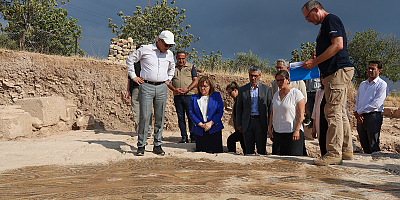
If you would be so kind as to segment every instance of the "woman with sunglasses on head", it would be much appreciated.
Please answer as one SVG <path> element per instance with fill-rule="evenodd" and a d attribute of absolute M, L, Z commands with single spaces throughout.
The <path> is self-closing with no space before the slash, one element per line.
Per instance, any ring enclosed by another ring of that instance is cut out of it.
<path fill-rule="evenodd" d="M 229 152 L 236 152 L 236 142 L 238 142 L 239 141 L 243 151 L 244 156 L 246 154 L 246 150 L 244 141 L 243 134 L 237 129 L 236 116 L 236 99 L 237 101 L 239 87 L 237 83 L 235 82 L 231 82 L 226 88 L 227 93 L 234 99 L 233 109 L 232 110 L 232 114 L 235 131 L 235 132 L 230 135 L 227 140 L 228 153 Z"/>
<path fill-rule="evenodd" d="M 197 87 L 198 89 L 198 94 L 192 95 L 191 99 L 189 112 L 191 118 L 193 122 L 193 126 L 192 131 L 195 135 L 196 139 L 196 151 L 200 151 L 210 153 L 223 153 L 222 140 L 222 129 L 224 128 L 221 119 L 224 111 L 224 107 L 220 92 L 214 92 L 214 86 L 211 80 L 207 77 L 204 76 L 199 79 Z"/>
<path fill-rule="evenodd" d="M 289 87 L 290 80 L 289 73 L 284 70 L 276 72 L 275 79 L 280 90 L 274 94 L 272 102 L 272 110 L 268 130 L 268 134 L 273 143 L 272 155 L 280 155 L 303 156 L 304 138 L 304 130 L 302 124 L 305 108 L 305 98 L 301 91 L 295 88 Z"/>

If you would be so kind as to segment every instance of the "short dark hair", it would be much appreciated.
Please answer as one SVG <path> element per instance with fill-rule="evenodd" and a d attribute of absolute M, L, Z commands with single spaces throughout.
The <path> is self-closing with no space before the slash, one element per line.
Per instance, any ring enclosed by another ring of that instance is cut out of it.
<path fill-rule="evenodd" d="M 176 55 L 184 53 L 182 54 L 186 54 L 184 55 L 187 56 L 187 54 L 185 50 L 178 50 L 176 53 Z"/>
<path fill-rule="evenodd" d="M 285 70 L 281 70 L 279 71 L 275 74 L 275 78 L 279 75 L 283 76 L 284 78 L 289 80 L 290 78 L 289 73 Z"/>
<path fill-rule="evenodd" d="M 249 69 L 249 73 L 252 71 L 258 71 L 260 75 L 262 72 L 262 71 L 260 67 L 258 66 L 251 66 Z"/>
<path fill-rule="evenodd" d="M 377 64 L 377 68 L 380 69 L 382 69 L 382 63 L 380 61 L 372 60 L 374 61 L 370 61 L 369 64 Z"/>
<path fill-rule="evenodd" d="M 200 78 L 197 85 L 198 93 L 199 96 L 201 96 L 200 87 L 204 85 L 205 82 L 209 84 L 210 89 L 209 91 L 209 95 L 213 93 L 214 91 L 214 85 L 210 78 L 208 76 L 204 76 Z"/>
<path fill-rule="evenodd" d="M 234 81 L 232 82 L 231 83 L 227 85 L 226 90 L 229 90 L 234 91 L 235 89 L 238 90 L 239 88 L 238 84 Z"/>
<path fill-rule="evenodd" d="M 306 2 L 302 8 L 302 9 L 305 8 L 309 11 L 315 7 L 317 7 L 319 9 L 325 10 L 324 9 L 320 2 L 312 0 L 307 2 Z"/>

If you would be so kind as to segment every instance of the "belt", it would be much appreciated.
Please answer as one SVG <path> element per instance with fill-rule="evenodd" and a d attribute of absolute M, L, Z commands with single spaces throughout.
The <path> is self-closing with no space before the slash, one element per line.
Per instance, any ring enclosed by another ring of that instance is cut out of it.
<path fill-rule="evenodd" d="M 374 112 L 364 113 L 361 115 L 369 115 L 379 113 L 381 112 L 375 111 Z"/>
<path fill-rule="evenodd" d="M 258 115 L 251 115 L 250 118 L 253 119 L 260 118 L 260 116 Z"/>
<path fill-rule="evenodd" d="M 148 83 L 154 85 L 160 85 L 164 83 L 165 82 L 155 82 L 144 80 L 145 83 Z"/>

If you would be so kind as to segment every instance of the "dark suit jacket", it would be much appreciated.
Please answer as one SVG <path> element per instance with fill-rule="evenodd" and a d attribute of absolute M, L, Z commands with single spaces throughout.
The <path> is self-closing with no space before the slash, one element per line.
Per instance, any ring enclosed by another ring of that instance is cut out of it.
<path fill-rule="evenodd" d="M 251 99 L 250 90 L 251 84 L 249 83 L 239 88 L 238 95 L 236 113 L 237 126 L 242 126 L 243 133 L 245 133 L 248 127 L 250 122 L 251 106 Z M 261 123 L 261 127 L 263 132 L 267 133 L 269 121 L 269 117 L 271 112 L 272 106 L 272 93 L 270 87 L 261 83 L 259 83 L 258 105 L 258 109 L 260 117 Z"/>

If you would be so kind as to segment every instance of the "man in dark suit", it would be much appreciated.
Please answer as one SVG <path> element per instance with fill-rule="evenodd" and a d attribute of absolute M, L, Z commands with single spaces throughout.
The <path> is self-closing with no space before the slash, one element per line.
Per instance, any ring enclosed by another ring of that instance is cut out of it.
<path fill-rule="evenodd" d="M 266 142 L 269 119 L 270 114 L 272 105 L 271 106 L 272 96 L 271 89 L 270 87 L 259 82 L 261 75 L 261 68 L 257 66 L 252 66 L 249 70 L 249 75 L 250 83 L 247 84 L 239 88 L 239 92 L 237 100 L 237 109 L 236 113 L 237 117 L 237 124 L 239 131 L 243 133 L 246 147 L 247 154 L 254 154 L 255 147 L 254 144 L 256 144 L 258 154 L 265 155 L 266 153 Z"/>

